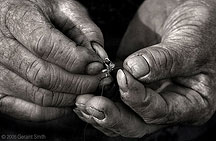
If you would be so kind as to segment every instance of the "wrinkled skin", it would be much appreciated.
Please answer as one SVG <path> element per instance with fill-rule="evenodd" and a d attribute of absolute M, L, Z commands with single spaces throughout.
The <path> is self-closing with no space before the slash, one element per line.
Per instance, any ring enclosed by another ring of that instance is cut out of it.
<path fill-rule="evenodd" d="M 99 44 L 103 46 L 103 37 L 101 32 L 97 26 L 91 21 L 85 9 L 80 4 L 73 0 L 0 0 L 0 75 L 0 112 L 18 119 L 36 121 L 52 120 L 66 115 L 72 112 L 70 107 L 74 105 L 75 99 L 77 95 L 95 92 L 103 76 L 100 72 L 103 67 L 102 60 L 92 47 L 91 42 L 95 42 L 95 48 L 101 52 L 106 54 Z"/>
<path fill-rule="evenodd" d="M 121 59 L 125 59 L 123 64 L 124 69 L 118 71 L 117 76 L 121 99 L 124 103 L 115 103 L 104 97 L 98 97 L 91 95 L 87 95 L 79 96 L 76 101 L 77 109 L 74 110 L 81 119 L 89 123 L 107 135 L 112 136 L 116 136 L 120 135 L 126 137 L 141 137 L 167 126 L 178 124 L 182 124 L 199 125 L 204 123 L 209 120 L 215 111 L 216 71 L 216 59 L 215 55 L 216 35 L 216 2 L 212 0 L 147 0 L 141 6 L 132 22 L 131 22 L 125 35 L 118 53 Z"/>

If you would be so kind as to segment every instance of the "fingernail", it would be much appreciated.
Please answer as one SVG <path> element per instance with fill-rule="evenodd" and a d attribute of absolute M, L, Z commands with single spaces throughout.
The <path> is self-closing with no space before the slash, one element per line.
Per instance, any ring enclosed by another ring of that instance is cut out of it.
<path fill-rule="evenodd" d="M 101 111 L 98 110 L 93 107 L 90 107 L 86 108 L 89 113 L 90 114 L 95 118 L 99 120 L 101 120 L 105 119 L 105 114 Z"/>
<path fill-rule="evenodd" d="M 78 107 L 77 108 L 84 117 L 86 117 L 90 116 L 87 110 L 86 109 L 86 105 L 81 103 L 76 103 L 74 104 Z"/>
<path fill-rule="evenodd" d="M 141 56 L 136 56 L 132 58 L 131 58 L 127 61 L 127 65 L 129 68 L 132 74 L 135 78 L 139 78 L 147 75 L 150 71 L 149 65 L 148 64 L 145 58 Z"/>
<path fill-rule="evenodd" d="M 92 117 L 93 116 L 83 111 L 81 111 L 81 113 L 85 119 L 91 119 Z"/>
<path fill-rule="evenodd" d="M 127 79 L 125 73 L 124 74 L 123 70 L 119 69 L 121 70 L 118 70 L 117 75 L 117 81 L 120 88 L 123 92 L 127 92 L 128 90 L 127 83 Z"/>
<path fill-rule="evenodd" d="M 103 59 L 108 58 L 108 55 L 107 54 L 103 48 L 99 43 L 95 42 L 91 42 L 92 47 L 95 52 Z"/>
<path fill-rule="evenodd" d="M 78 108 L 78 110 L 85 110 L 85 106 L 86 108 L 85 104 L 79 103 L 75 103 L 75 104 Z"/>
<path fill-rule="evenodd" d="M 79 109 L 77 108 L 73 109 L 73 110 L 79 117 L 83 117 L 83 116 Z"/>
<path fill-rule="evenodd" d="M 83 111 L 77 108 L 73 109 L 73 110 L 77 115 L 81 117 L 90 118 L 92 116 L 88 113 L 86 112 L 88 111 Z"/>

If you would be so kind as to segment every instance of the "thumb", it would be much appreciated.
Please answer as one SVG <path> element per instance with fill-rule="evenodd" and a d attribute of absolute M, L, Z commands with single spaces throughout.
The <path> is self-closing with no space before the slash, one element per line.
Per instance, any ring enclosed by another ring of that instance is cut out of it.
<path fill-rule="evenodd" d="M 178 47 L 177 49 L 176 45 L 166 44 L 161 43 L 156 45 L 142 49 L 134 53 L 127 58 L 124 62 L 124 68 L 133 75 L 133 76 L 141 81 L 148 83 L 158 80 L 174 77 L 181 76 L 185 76 L 192 75 L 201 71 L 201 64 L 196 63 L 199 62 L 197 56 L 192 54 L 192 52 L 188 51 L 183 47 Z"/>

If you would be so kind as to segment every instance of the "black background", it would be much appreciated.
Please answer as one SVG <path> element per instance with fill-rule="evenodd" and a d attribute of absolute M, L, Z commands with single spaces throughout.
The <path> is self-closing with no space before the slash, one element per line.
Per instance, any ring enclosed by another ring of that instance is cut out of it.
<path fill-rule="evenodd" d="M 48 140 L 56 141 L 73 140 L 88 141 L 92 140 L 97 141 L 105 140 L 112 141 L 123 141 L 136 140 L 157 141 L 161 141 L 163 140 L 168 141 L 201 140 L 215 140 L 212 138 L 216 137 L 216 117 L 214 117 L 208 122 L 204 126 L 194 127 L 177 126 L 164 129 L 154 134 L 148 136 L 141 139 L 130 139 L 118 137 L 116 138 L 109 138 L 105 136 L 101 133 L 91 127 L 90 125 L 86 126 L 86 123 L 81 122 L 74 114 L 66 118 L 50 122 L 43 123 L 39 123 L 25 122 L 16 120 L 0 115 L 0 135 L 4 134 L 7 135 L 15 135 L 20 134 L 25 135 L 32 134 L 45 135 Z M 104 35 L 105 41 L 105 47 L 109 55 L 113 58 L 115 57 L 115 53 L 117 49 L 121 39 L 129 23 L 139 6 L 144 0 L 79 0 L 88 10 L 92 19 L 101 29 Z"/>
<path fill-rule="evenodd" d="M 105 41 L 105 48 L 112 60 L 115 56 L 115 53 L 117 49 L 121 39 L 123 36 L 131 19 L 132 19 L 136 11 L 140 5 L 143 1 L 144 0 L 77 0 L 80 2 L 87 8 L 90 15 L 90 16 L 95 23 L 99 26 L 103 33 Z"/>

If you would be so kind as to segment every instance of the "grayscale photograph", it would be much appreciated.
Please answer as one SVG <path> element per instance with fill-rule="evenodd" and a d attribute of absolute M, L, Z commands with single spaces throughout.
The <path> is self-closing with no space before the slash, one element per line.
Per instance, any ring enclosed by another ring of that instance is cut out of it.
<path fill-rule="evenodd" d="M 0 0 L 0 141 L 212 141 L 216 140 L 216 6 L 216 0 Z"/>

